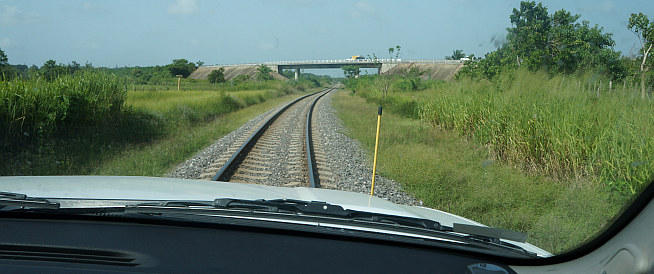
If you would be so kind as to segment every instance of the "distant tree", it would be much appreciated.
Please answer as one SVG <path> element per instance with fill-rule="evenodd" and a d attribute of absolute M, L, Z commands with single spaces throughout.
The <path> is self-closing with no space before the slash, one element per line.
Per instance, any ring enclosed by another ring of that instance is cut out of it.
<path fill-rule="evenodd" d="M 189 62 L 185 59 L 174 59 L 172 64 L 167 65 L 166 67 L 172 76 L 178 75 L 182 75 L 182 77 L 188 77 L 196 68 L 195 64 L 191 62 Z"/>
<path fill-rule="evenodd" d="M 216 70 L 212 70 L 210 74 L 208 76 L 208 81 L 213 84 L 220 83 L 222 83 L 226 81 L 225 79 L 224 72 L 225 71 L 224 67 L 220 67 L 220 68 Z"/>
<path fill-rule="evenodd" d="M 134 68 L 136 69 L 133 69 L 131 74 L 132 78 L 133 79 L 135 84 L 145 84 L 149 81 L 152 76 L 152 74 L 146 69 L 138 67 Z"/>
<path fill-rule="evenodd" d="M 8 61 L 8 57 L 7 56 L 1 48 L 0 49 L 0 70 L 1 68 L 3 73 L 4 71 L 4 69 L 9 65 Z"/>
<path fill-rule="evenodd" d="M 388 92 L 396 77 L 396 74 L 387 73 L 383 75 L 379 75 L 376 79 L 377 85 L 378 87 L 381 91 L 385 99 L 387 96 Z"/>
<path fill-rule="evenodd" d="M 33 65 L 29 67 L 26 72 L 26 76 L 31 79 L 40 77 L 40 73 L 39 68 L 35 65 Z"/>
<path fill-rule="evenodd" d="M 199 60 L 199 61 L 196 62 L 197 66 L 199 67 L 204 65 L 205 63 L 204 62 Z"/>
<path fill-rule="evenodd" d="M 531 1 L 521 1 L 519 9 L 514 8 L 510 16 L 511 26 L 506 37 L 507 42 L 495 51 L 486 54 L 485 58 L 473 64 L 469 63 L 456 75 L 484 76 L 490 78 L 502 71 L 523 67 L 532 70 L 542 69 L 552 73 L 571 73 L 576 71 L 593 70 L 606 73 L 617 79 L 624 77 L 627 69 L 620 57 L 620 53 L 613 50 L 614 43 L 611 33 L 604 33 L 602 28 L 596 25 L 592 28 L 588 21 L 576 22 L 580 17 L 564 10 L 560 10 L 550 15 L 547 10 L 542 4 Z"/>
<path fill-rule="evenodd" d="M 269 68 L 269 67 L 263 64 L 262 64 L 258 66 L 257 67 L 257 72 L 256 76 L 257 80 L 262 81 L 266 81 L 275 79 L 269 73 L 273 71 Z"/>
<path fill-rule="evenodd" d="M 294 77 L 294 70 L 289 69 L 285 69 L 282 71 L 282 75 L 286 77 L 286 78 L 293 79 Z M 300 76 L 302 76 L 301 74 Z"/>
<path fill-rule="evenodd" d="M 1 48 L 0 49 L 0 65 L 5 66 L 3 65 L 8 65 L 8 58 L 7 56 Z"/>
<path fill-rule="evenodd" d="M 652 66 L 647 63 L 648 57 L 653 54 L 652 49 L 654 45 L 654 20 L 650 21 L 648 17 L 642 13 L 637 13 L 639 14 L 632 13 L 629 20 L 628 28 L 634 32 L 638 37 L 641 43 L 640 55 L 642 53 L 642 60 L 640 61 L 641 87 L 641 97 L 645 99 L 645 75 L 650 68 Z"/>
<path fill-rule="evenodd" d="M 377 85 L 382 92 L 385 99 L 392 84 L 396 78 L 396 73 L 387 73 L 380 75 L 376 78 Z M 397 45 L 395 47 L 391 47 L 388 49 L 389 59 L 393 59 L 393 54 L 395 54 L 395 60 L 399 58 L 401 46 Z M 374 62 L 377 63 L 376 57 L 373 53 L 375 60 Z"/>
<path fill-rule="evenodd" d="M 81 69 L 81 65 L 75 61 L 72 61 L 71 64 L 67 65 L 66 68 L 66 72 L 69 74 L 73 74 L 77 71 Z"/>
<path fill-rule="evenodd" d="M 17 64 L 19 65 L 10 65 L 20 74 L 21 74 L 25 73 L 28 69 L 29 67 L 27 65 L 21 64 Z"/>
<path fill-rule="evenodd" d="M 357 76 L 355 75 L 359 75 L 360 68 L 359 66 L 351 65 L 345 65 L 347 66 L 343 66 L 342 69 L 346 78 L 353 78 Z"/>
<path fill-rule="evenodd" d="M 398 45 L 394 46 L 396 47 L 390 47 L 388 50 L 389 55 L 389 59 L 398 59 L 400 54 L 400 49 L 402 48 Z M 394 57 L 396 58 L 393 58 L 393 53 L 395 53 Z"/>
<path fill-rule="evenodd" d="M 40 72 L 44 79 L 48 81 L 51 81 L 66 73 L 66 68 L 62 65 L 58 65 L 55 60 L 47 60 L 44 64 L 40 69 Z"/>
<path fill-rule="evenodd" d="M 143 69 L 138 68 L 134 69 L 132 73 L 132 77 L 137 78 L 141 78 L 143 75 L 143 71 L 141 70 Z"/>
<path fill-rule="evenodd" d="M 252 78 L 248 75 L 239 75 L 233 79 L 232 82 L 233 85 L 237 85 L 241 83 L 249 81 Z"/>
<path fill-rule="evenodd" d="M 551 24 L 547 9 L 540 3 L 537 4 L 532 1 L 522 1 L 519 9 L 514 8 L 510 18 L 511 23 L 514 27 L 507 29 L 508 33 L 507 37 L 510 42 L 510 48 L 516 55 L 516 63 L 519 67 L 525 62 L 530 69 L 536 69 L 541 67 L 541 56 L 545 55 L 544 51 L 547 45 L 547 39 Z"/>
<path fill-rule="evenodd" d="M 16 73 L 12 66 L 8 63 L 8 58 L 6 54 L 0 48 L 0 80 L 13 78 L 14 77 Z"/>
<path fill-rule="evenodd" d="M 446 56 L 445 59 L 450 60 L 460 60 L 460 59 L 465 57 L 465 53 L 464 55 L 463 50 L 457 49 L 458 50 L 454 50 L 452 55 L 450 56 Z"/>

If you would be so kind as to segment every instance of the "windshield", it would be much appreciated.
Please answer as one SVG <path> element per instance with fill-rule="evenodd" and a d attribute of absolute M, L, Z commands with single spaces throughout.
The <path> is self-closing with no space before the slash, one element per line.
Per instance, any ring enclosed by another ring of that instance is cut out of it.
<path fill-rule="evenodd" d="M 434 221 L 451 233 L 455 224 L 496 227 L 489 235 L 526 235 L 526 242 L 554 255 L 570 251 L 599 235 L 654 178 L 654 4 L 650 1 L 545 1 L 214 1 L 192 0 L 146 1 L 74 1 L 0 1 L 0 173 L 6 185 L 0 184 L 0 190 L 37 198 L 60 198 L 210 201 L 221 199 L 268 200 L 320 201 L 358 212 L 371 212 Z M 124 177 L 51 179 L 46 183 L 30 183 L 21 176 L 80 175 L 163 177 L 207 181 L 184 188 L 178 180 L 128 179 Z M 354 193 L 374 196 L 404 207 L 363 199 Z M 482 236 L 491 243 L 501 236 Z M 414 225 L 403 218 L 401 224 Z"/>

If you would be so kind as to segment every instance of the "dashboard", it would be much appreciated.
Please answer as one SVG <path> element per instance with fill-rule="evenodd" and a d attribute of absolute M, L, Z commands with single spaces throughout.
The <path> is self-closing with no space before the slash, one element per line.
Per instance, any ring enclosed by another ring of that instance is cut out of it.
<path fill-rule="evenodd" d="M 205 271 L 234 273 L 270 271 L 288 273 L 367 273 L 372 272 L 425 273 L 516 273 L 505 265 L 450 251 L 385 241 L 290 231 L 225 225 L 203 225 L 175 222 L 145 221 L 141 222 L 113 217 L 58 218 L 38 216 L 20 217 L 0 218 L 0 267 L 6 272 L 44 272 L 48 271 L 83 272 L 187 272 Z"/>

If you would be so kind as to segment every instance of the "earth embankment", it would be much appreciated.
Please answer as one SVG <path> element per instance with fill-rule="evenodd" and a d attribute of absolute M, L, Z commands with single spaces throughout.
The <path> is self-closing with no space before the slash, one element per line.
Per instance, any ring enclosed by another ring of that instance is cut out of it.
<path fill-rule="evenodd" d="M 409 70 L 414 67 L 418 68 L 421 72 L 425 72 L 420 78 L 427 79 L 448 80 L 452 79 L 457 72 L 463 67 L 463 64 L 423 64 L 411 63 L 409 64 L 400 64 L 392 68 L 386 73 L 397 74 L 401 74 Z"/>
<path fill-rule="evenodd" d="M 251 77 L 255 77 L 257 73 L 257 65 L 244 65 L 240 66 L 224 66 L 225 71 L 224 72 L 225 80 L 229 81 L 241 75 L 247 75 Z M 188 78 L 195 79 L 206 79 L 211 72 L 211 71 L 219 69 L 221 67 L 215 67 L 200 67 L 190 74 Z M 276 79 L 285 80 L 289 79 L 284 76 L 273 71 L 269 74 Z"/>

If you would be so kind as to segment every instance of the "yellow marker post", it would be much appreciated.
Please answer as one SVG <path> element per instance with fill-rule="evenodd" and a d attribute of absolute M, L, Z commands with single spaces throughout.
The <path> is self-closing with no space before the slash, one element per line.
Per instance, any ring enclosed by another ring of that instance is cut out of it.
<path fill-rule="evenodd" d="M 376 167 L 378 150 L 379 136 L 380 130 L 380 126 L 382 111 L 382 106 L 379 106 L 378 111 L 378 115 L 377 128 L 376 135 L 375 148 L 373 164 L 372 184 L 371 189 L 370 196 L 372 196 L 374 192 L 375 175 L 376 171 Z"/>
<path fill-rule="evenodd" d="M 184 75 L 176 75 L 177 78 L 178 76 L 178 91 L 180 90 L 181 84 L 181 77 Z"/>

